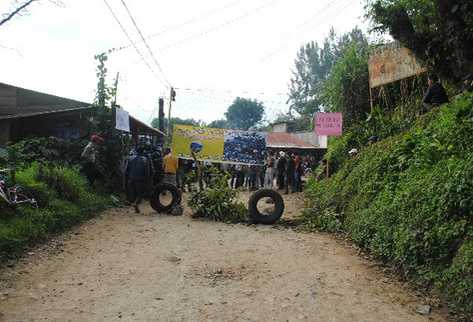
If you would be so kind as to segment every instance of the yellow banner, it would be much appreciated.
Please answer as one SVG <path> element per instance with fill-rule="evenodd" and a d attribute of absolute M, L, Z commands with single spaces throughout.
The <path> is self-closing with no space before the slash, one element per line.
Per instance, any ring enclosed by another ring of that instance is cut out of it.
<path fill-rule="evenodd" d="M 224 152 L 224 129 L 209 128 L 180 125 L 175 125 L 173 130 L 172 147 L 173 155 L 177 157 L 191 157 L 190 146 L 191 142 L 199 142 L 203 145 L 203 149 L 199 154 L 199 159 L 214 160 L 222 160 Z"/>

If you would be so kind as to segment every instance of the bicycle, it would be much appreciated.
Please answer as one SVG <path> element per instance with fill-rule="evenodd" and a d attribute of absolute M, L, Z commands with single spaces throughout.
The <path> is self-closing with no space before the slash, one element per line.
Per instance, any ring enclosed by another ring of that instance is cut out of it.
<path fill-rule="evenodd" d="M 4 170 L 0 170 L 0 196 L 9 206 L 14 207 L 23 204 L 29 204 L 34 208 L 38 208 L 37 202 L 34 197 L 32 197 L 24 187 L 18 184 L 12 186 L 8 186 L 7 179 L 6 175 L 1 174 L 3 173 L 7 173 L 11 170 L 7 169 L 2 169 Z"/>

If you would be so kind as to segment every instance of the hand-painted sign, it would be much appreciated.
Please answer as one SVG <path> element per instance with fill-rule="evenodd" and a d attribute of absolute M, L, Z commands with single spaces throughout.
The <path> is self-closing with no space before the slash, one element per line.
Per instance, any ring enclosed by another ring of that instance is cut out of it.
<path fill-rule="evenodd" d="M 266 137 L 265 133 L 257 132 L 229 130 L 210 128 L 205 128 L 180 125 L 174 126 L 172 148 L 174 156 L 189 158 L 191 157 L 190 144 L 193 142 L 199 142 L 203 147 L 197 157 L 202 160 L 215 161 L 225 161 L 238 163 L 255 164 L 262 164 L 265 158 L 266 148 Z"/>
<path fill-rule="evenodd" d="M 172 145 L 173 154 L 177 157 L 191 157 L 190 144 L 193 142 L 198 142 L 203 145 L 202 151 L 199 154 L 199 159 L 212 160 L 223 160 L 224 140 L 224 129 L 206 128 L 182 125 L 175 125 L 173 130 Z"/>
<path fill-rule="evenodd" d="M 396 42 L 376 49 L 371 54 L 369 58 L 369 75 L 370 87 L 373 88 L 400 80 L 423 73 L 427 70 L 419 64 L 414 55 L 409 49 L 401 46 Z"/>
<path fill-rule="evenodd" d="M 341 136 L 343 132 L 343 120 L 342 113 L 316 113 L 314 122 L 315 126 L 315 131 L 317 135 L 322 136 Z"/>
<path fill-rule="evenodd" d="M 130 132 L 130 128 L 129 113 L 121 108 L 117 108 L 115 109 L 116 113 L 116 129 L 119 130 L 127 132 Z"/>

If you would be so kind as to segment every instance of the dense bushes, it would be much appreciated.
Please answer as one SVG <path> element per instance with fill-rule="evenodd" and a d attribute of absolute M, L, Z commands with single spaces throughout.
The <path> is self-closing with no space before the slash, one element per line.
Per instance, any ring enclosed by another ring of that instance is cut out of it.
<path fill-rule="evenodd" d="M 49 234 L 59 232 L 88 218 L 96 212 L 105 208 L 110 203 L 107 199 L 97 195 L 89 190 L 85 180 L 80 174 L 78 169 L 59 166 L 42 167 L 35 162 L 33 165 L 17 172 L 16 177 L 17 182 L 27 187 L 38 201 L 39 209 L 34 209 L 28 206 L 23 206 L 13 209 L 6 206 L 4 202 L 0 202 L 0 258 L 4 259 L 13 257 L 26 247 L 45 239 Z"/>
<path fill-rule="evenodd" d="M 348 232 L 354 241 L 380 258 L 393 263 L 403 269 L 406 275 L 437 289 L 459 310 L 473 316 L 473 270 L 471 264 L 473 260 L 473 138 L 473 95 L 465 95 L 454 102 L 424 116 L 411 130 L 391 137 L 362 149 L 359 155 L 351 159 L 342 160 L 340 170 L 329 179 L 311 184 L 307 194 L 310 208 L 305 213 L 305 221 L 309 228 L 332 231 L 343 229 Z"/>
<path fill-rule="evenodd" d="M 52 162 L 67 165 L 75 164 L 79 163 L 81 153 L 87 142 L 86 140 L 66 140 L 53 137 L 46 137 L 44 138 L 36 138 L 26 139 L 9 146 L 7 149 L 10 155 L 11 163 L 22 164 L 29 164 L 35 162 Z"/>

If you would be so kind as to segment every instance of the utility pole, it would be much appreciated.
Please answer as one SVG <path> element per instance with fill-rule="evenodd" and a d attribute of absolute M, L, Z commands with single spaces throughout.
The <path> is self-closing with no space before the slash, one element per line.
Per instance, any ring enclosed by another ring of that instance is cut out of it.
<path fill-rule="evenodd" d="M 164 98 L 162 97 L 160 97 L 158 102 L 159 108 L 158 121 L 159 119 L 159 130 L 163 132 L 164 134 Z"/>
<path fill-rule="evenodd" d="M 168 113 L 168 128 L 167 132 L 168 138 L 170 138 L 172 133 L 171 132 L 171 114 L 172 102 L 175 101 L 176 92 L 175 91 L 173 87 L 171 87 L 170 90 L 169 104 Z"/>

